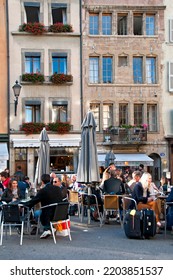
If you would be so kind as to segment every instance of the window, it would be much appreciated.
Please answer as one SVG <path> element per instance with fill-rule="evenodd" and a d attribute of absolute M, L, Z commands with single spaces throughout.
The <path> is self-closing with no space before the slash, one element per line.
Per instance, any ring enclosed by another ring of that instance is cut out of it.
<path fill-rule="evenodd" d="M 121 67 L 127 66 L 128 64 L 127 56 L 119 56 L 118 61 L 118 66 Z"/>
<path fill-rule="evenodd" d="M 147 119 L 148 127 L 148 131 L 152 132 L 157 131 L 157 105 L 154 104 L 150 105 L 151 104 L 147 105 Z"/>
<path fill-rule="evenodd" d="M 40 20 L 40 3 L 38 2 L 24 2 L 24 6 L 26 15 L 26 19 L 27 23 L 32 22 L 32 23 L 37 22 L 41 21 Z"/>
<path fill-rule="evenodd" d="M 67 4 L 56 3 L 52 3 L 51 5 L 52 19 L 53 24 L 57 23 L 57 22 L 65 24 L 67 23 Z"/>
<path fill-rule="evenodd" d="M 97 14 L 90 14 L 89 19 L 89 34 L 92 35 L 98 35 L 99 33 L 99 15 Z"/>
<path fill-rule="evenodd" d="M 134 15 L 133 20 L 133 27 L 134 35 L 142 35 L 142 17 L 143 19 L 142 15 L 138 14 L 136 15 Z"/>
<path fill-rule="evenodd" d="M 156 82 L 156 59 L 152 57 L 147 57 L 146 60 L 146 82 L 149 84 L 155 84 Z"/>
<path fill-rule="evenodd" d="M 170 19 L 169 22 L 169 41 L 172 42 L 173 42 L 173 19 Z"/>
<path fill-rule="evenodd" d="M 25 73 L 36 73 L 40 72 L 40 53 L 25 53 Z"/>
<path fill-rule="evenodd" d="M 173 92 L 173 62 L 169 62 L 168 66 L 169 76 L 169 92 Z"/>
<path fill-rule="evenodd" d="M 40 111 L 41 103 L 38 101 L 26 101 L 25 104 L 25 122 L 40 122 L 41 120 L 41 116 Z"/>
<path fill-rule="evenodd" d="M 113 125 L 113 105 L 111 104 L 103 104 L 103 129 L 105 129 Z"/>
<path fill-rule="evenodd" d="M 134 125 L 139 125 L 143 124 L 143 105 L 141 104 L 134 104 Z"/>
<path fill-rule="evenodd" d="M 96 123 L 97 127 L 96 126 L 96 131 L 100 131 L 100 105 L 98 104 L 90 104 L 90 108 L 93 113 Z"/>
<path fill-rule="evenodd" d="M 128 123 L 128 104 L 119 104 L 119 125 L 129 124 Z"/>
<path fill-rule="evenodd" d="M 56 122 L 58 121 L 63 122 L 67 122 L 67 104 L 62 104 L 67 102 L 53 102 L 52 107 L 52 122 Z"/>
<path fill-rule="evenodd" d="M 112 33 L 112 18 L 110 14 L 103 14 L 102 19 L 102 34 L 105 35 L 111 35 Z"/>
<path fill-rule="evenodd" d="M 102 73 L 103 83 L 112 83 L 112 57 L 103 57 L 102 62 Z"/>
<path fill-rule="evenodd" d="M 118 35 L 127 35 L 127 14 L 118 14 Z"/>
<path fill-rule="evenodd" d="M 92 83 L 98 83 L 99 81 L 99 58 L 97 57 L 90 57 L 89 60 L 89 82 Z"/>
<path fill-rule="evenodd" d="M 141 57 L 134 57 L 133 60 L 133 79 L 135 84 L 139 84 L 137 83 L 142 84 L 143 82 L 143 69 L 142 71 L 143 65 L 143 58 Z"/>
<path fill-rule="evenodd" d="M 146 18 L 146 35 L 151 36 L 151 35 L 155 35 L 155 16 L 153 15 L 147 15 Z"/>
<path fill-rule="evenodd" d="M 59 73 L 67 74 L 67 54 L 63 54 L 64 53 L 60 54 L 52 54 L 52 71 L 53 75 L 55 73 L 61 74 Z"/>

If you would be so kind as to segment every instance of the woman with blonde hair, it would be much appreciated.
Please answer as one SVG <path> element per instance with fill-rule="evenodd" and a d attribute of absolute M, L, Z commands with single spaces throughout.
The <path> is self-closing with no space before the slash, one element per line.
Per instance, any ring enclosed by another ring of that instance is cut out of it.
<path fill-rule="evenodd" d="M 145 209 L 151 209 L 155 212 L 157 225 L 158 228 L 162 226 L 161 225 L 159 217 L 160 215 L 158 205 L 157 203 L 151 195 L 150 197 L 150 190 L 149 192 L 150 185 L 152 181 L 152 177 L 150 173 L 146 172 L 144 172 L 139 182 L 137 183 L 136 184 L 132 193 L 132 197 L 136 200 L 137 204 L 138 210 Z"/>

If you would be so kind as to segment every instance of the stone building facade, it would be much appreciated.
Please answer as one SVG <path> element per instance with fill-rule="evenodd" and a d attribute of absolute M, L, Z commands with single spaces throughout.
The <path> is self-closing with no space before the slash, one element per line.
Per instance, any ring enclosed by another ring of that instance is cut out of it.
<path fill-rule="evenodd" d="M 90 108 L 94 113 L 97 123 L 97 131 L 98 151 L 102 160 L 107 152 L 113 151 L 115 156 L 127 154 L 127 161 L 122 156 L 122 162 L 117 164 L 125 167 L 129 165 L 137 165 L 142 159 L 138 161 L 136 156 L 136 163 L 133 164 L 128 161 L 128 154 L 133 154 L 135 162 L 135 156 L 140 154 L 147 155 L 154 160 L 153 166 L 149 166 L 149 162 L 144 162 L 146 169 L 151 172 L 155 181 L 159 184 L 159 180 L 163 169 L 163 164 L 168 158 L 168 148 L 167 143 L 164 137 L 165 133 L 162 119 L 163 103 L 163 83 L 164 55 L 163 46 L 165 42 L 165 33 L 164 20 L 165 6 L 163 1 L 123 1 L 118 1 L 112 0 L 104 1 L 84 0 L 82 5 L 83 55 L 83 86 L 84 90 L 83 99 L 84 113 Z M 144 131 L 140 132 L 147 124 L 147 134 L 144 138 Z M 139 134 L 134 131 L 140 126 Z"/>

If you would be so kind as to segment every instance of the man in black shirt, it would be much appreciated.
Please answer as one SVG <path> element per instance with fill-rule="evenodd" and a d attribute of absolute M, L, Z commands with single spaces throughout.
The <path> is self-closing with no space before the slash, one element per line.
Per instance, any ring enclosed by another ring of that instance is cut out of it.
<path fill-rule="evenodd" d="M 42 187 L 38 192 L 35 197 L 33 197 L 30 201 L 26 202 L 25 203 L 24 205 L 29 207 L 31 208 L 35 205 L 40 202 L 42 207 L 50 204 L 62 202 L 62 194 L 61 189 L 55 186 L 50 183 L 50 175 L 48 174 L 43 174 L 41 177 Z M 53 218 L 55 207 L 51 207 L 47 208 L 43 208 L 41 211 L 40 218 L 40 220 L 44 228 L 44 231 L 40 238 L 46 238 L 51 235 L 50 224 L 51 219 Z"/>

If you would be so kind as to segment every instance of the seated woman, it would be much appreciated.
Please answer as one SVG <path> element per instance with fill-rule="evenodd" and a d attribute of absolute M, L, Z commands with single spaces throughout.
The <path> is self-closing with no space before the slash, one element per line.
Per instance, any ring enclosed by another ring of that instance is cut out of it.
<path fill-rule="evenodd" d="M 11 178 L 8 185 L 8 189 L 7 187 L 2 195 L 1 199 L 2 203 L 3 201 L 7 203 L 14 202 L 18 200 L 22 199 L 22 196 L 18 187 L 18 183 L 16 179 L 15 178 Z"/>
<path fill-rule="evenodd" d="M 151 209 L 155 212 L 157 225 L 158 229 L 161 227 L 160 219 L 159 218 L 160 214 L 157 202 L 153 200 L 153 196 L 150 196 L 149 188 L 152 181 L 152 178 L 150 173 L 146 172 L 144 172 L 140 180 L 135 186 L 132 193 L 132 197 L 135 199 L 137 204 L 138 210 L 145 209 Z"/>

